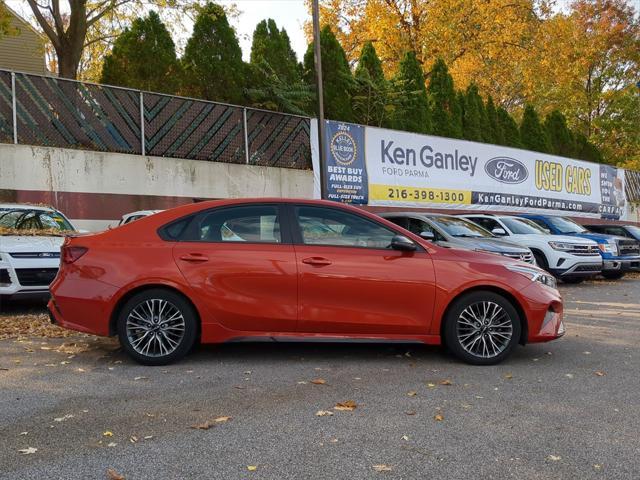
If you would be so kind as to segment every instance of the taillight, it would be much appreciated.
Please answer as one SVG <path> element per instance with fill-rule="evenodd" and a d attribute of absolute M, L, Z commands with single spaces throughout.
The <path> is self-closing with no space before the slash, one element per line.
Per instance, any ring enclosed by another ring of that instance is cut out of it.
<path fill-rule="evenodd" d="M 62 262 L 69 264 L 73 263 L 85 254 L 88 250 L 88 248 L 79 246 L 62 246 Z"/>

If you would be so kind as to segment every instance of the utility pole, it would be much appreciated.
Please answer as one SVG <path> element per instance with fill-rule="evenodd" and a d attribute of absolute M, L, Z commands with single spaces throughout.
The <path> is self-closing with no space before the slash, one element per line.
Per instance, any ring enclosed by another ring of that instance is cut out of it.
<path fill-rule="evenodd" d="M 318 141 L 319 163 L 320 173 L 319 171 L 321 198 L 326 200 L 326 189 L 327 191 L 326 178 L 325 135 L 325 126 L 323 96 L 323 80 L 321 54 L 320 31 L 319 4 L 319 0 L 312 0 L 313 28 L 316 77 L 317 91 L 318 132 Z"/>

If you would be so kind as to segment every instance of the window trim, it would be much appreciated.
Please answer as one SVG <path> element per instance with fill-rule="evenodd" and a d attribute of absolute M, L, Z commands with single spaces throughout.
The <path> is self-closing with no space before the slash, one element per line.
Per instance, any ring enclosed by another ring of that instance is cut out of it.
<path fill-rule="evenodd" d="M 399 252 L 406 254 L 412 254 L 418 252 L 425 252 L 425 248 L 403 232 L 388 226 L 366 216 L 348 210 L 325 205 L 298 203 L 287 204 L 287 209 L 289 213 L 289 220 L 291 227 L 291 231 L 294 245 L 298 245 L 308 247 L 333 248 L 341 248 L 367 250 L 371 250 L 385 252 L 391 252 L 398 251 L 390 248 L 372 247 L 353 245 L 310 244 L 304 243 L 301 227 L 298 220 L 296 209 L 305 207 L 326 209 L 349 215 L 354 215 L 372 223 L 384 229 L 391 231 L 394 235 L 401 235 L 410 239 L 417 247 L 415 251 L 411 252 Z M 402 228 L 394 224 L 394 226 L 403 230 Z"/>
<path fill-rule="evenodd" d="M 200 210 L 173 220 L 163 225 L 156 230 L 161 239 L 168 242 L 213 245 L 293 245 L 289 220 L 286 210 L 286 204 L 278 203 L 240 203 L 238 204 L 226 205 Z M 279 218 L 281 242 L 271 242 L 247 241 L 243 242 L 223 241 L 183 240 L 170 238 L 166 233 L 166 229 L 173 225 L 191 217 L 186 228 L 190 228 L 193 222 L 213 212 L 243 207 L 274 207 Z"/>

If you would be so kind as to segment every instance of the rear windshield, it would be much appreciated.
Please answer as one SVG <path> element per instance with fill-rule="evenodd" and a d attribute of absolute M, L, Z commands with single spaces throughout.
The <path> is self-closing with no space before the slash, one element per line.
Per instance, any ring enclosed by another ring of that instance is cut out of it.
<path fill-rule="evenodd" d="M 494 237 L 491 233 L 483 228 L 469 221 L 458 217 L 440 216 L 432 216 L 434 217 L 429 217 L 431 221 L 444 230 L 450 235 L 454 237 L 465 238 L 471 238 Z"/>
<path fill-rule="evenodd" d="M 0 209 L 0 234 L 6 234 L 25 233 L 33 231 L 38 231 L 39 233 L 56 235 L 70 232 L 74 230 L 73 226 L 59 212 L 36 209 Z"/>

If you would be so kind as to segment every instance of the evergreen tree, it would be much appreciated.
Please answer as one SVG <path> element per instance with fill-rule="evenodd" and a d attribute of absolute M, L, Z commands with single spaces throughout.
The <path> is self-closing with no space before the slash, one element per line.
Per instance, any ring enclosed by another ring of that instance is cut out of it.
<path fill-rule="evenodd" d="M 251 50 L 250 61 L 251 65 L 262 65 L 267 64 L 270 68 L 282 81 L 295 83 L 300 80 L 300 73 L 295 53 L 292 49 L 288 35 L 284 29 L 278 30 L 276 23 L 273 19 L 262 20 L 257 26 L 253 34 Z"/>
<path fill-rule="evenodd" d="M 565 116 L 556 109 L 546 116 L 544 125 L 551 147 L 551 153 L 562 156 L 572 158 L 574 157 L 576 148 L 575 141 L 572 133 L 567 126 Z"/>
<path fill-rule="evenodd" d="M 176 93 L 179 79 L 179 65 L 176 54 L 175 46 L 170 34 L 158 15 L 155 11 L 150 11 L 148 16 L 134 20 L 130 28 L 125 29 L 115 40 L 111 53 L 105 57 L 100 80 L 102 83 L 171 94 Z"/>
<path fill-rule="evenodd" d="M 243 94 L 244 80 L 248 73 L 245 65 L 242 60 L 242 54 L 237 38 L 233 29 L 229 24 L 224 10 L 218 4 L 208 3 L 202 8 L 195 21 L 193 32 L 187 43 L 182 61 L 184 72 L 183 88 L 187 95 L 210 100 L 232 103 L 242 103 L 244 98 Z"/>
<path fill-rule="evenodd" d="M 386 125 L 387 110 L 393 108 L 388 82 L 386 81 L 382 68 L 382 64 L 371 42 L 365 42 L 354 75 L 355 84 L 352 99 L 353 103 L 354 119 L 356 123 L 374 126 L 381 126 Z"/>
<path fill-rule="evenodd" d="M 432 131 L 430 111 L 422 67 L 414 52 L 407 52 L 400 62 L 398 74 L 394 79 L 394 94 L 397 98 L 396 107 L 393 113 L 392 125 L 395 129 L 419 133 L 428 133 Z"/>
<path fill-rule="evenodd" d="M 575 135 L 575 153 L 574 157 L 582 160 L 591 161 L 597 163 L 603 163 L 603 158 L 601 153 L 597 147 L 593 144 L 583 135 L 583 134 L 579 133 Z"/>
<path fill-rule="evenodd" d="M 499 129 L 497 113 L 492 97 L 491 98 L 490 94 L 487 100 L 486 107 L 487 131 L 486 140 L 488 143 L 497 144 L 501 145 L 504 144 L 504 133 Z"/>
<path fill-rule="evenodd" d="M 449 73 L 445 61 L 438 57 L 432 68 L 429 80 L 428 89 L 432 107 L 432 115 L 433 133 L 442 137 L 461 138 L 462 134 L 462 111 L 457 111 L 460 107 L 459 99 L 456 99 L 456 94 L 452 77 Z"/>
<path fill-rule="evenodd" d="M 550 153 L 550 145 L 545 130 L 539 120 L 538 114 L 532 105 L 526 105 L 524 110 L 523 117 L 520 127 L 520 135 L 522 144 L 525 149 L 546 153 Z"/>
<path fill-rule="evenodd" d="M 497 108 L 497 118 L 498 130 L 500 133 L 502 142 L 501 145 L 519 148 L 523 148 L 522 142 L 520 136 L 520 131 L 516 122 L 506 110 L 501 107 Z"/>
<path fill-rule="evenodd" d="M 327 118 L 349 122 L 353 121 L 353 113 L 351 99 L 351 95 L 353 87 L 353 79 L 345 52 L 329 26 L 324 26 L 320 33 L 320 39 L 322 58 L 322 67 L 324 90 L 324 110 Z M 304 57 L 304 79 L 308 84 L 315 85 L 316 81 L 314 55 L 314 44 L 311 42 Z M 310 110 L 315 110 L 315 105 Z"/>
<path fill-rule="evenodd" d="M 478 88 L 475 84 L 471 84 L 467 89 L 465 97 L 463 116 L 463 138 L 467 140 L 481 142 L 485 140 L 486 118 L 483 102 L 478 92 Z"/>

